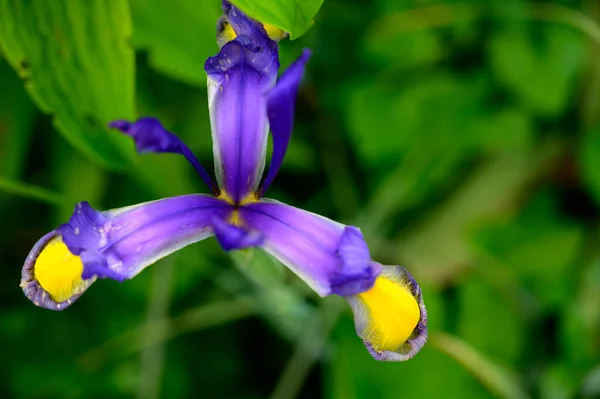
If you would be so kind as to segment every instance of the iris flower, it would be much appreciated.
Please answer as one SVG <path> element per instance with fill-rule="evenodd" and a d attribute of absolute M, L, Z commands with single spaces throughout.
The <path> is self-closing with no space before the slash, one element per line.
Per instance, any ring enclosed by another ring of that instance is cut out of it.
<path fill-rule="evenodd" d="M 118 120 L 108 125 L 132 138 L 139 153 L 176 153 L 184 156 L 213 191 L 213 195 L 195 194 L 178 196 L 107 211 L 97 211 L 86 202 L 78 203 L 69 221 L 42 237 L 34 246 L 23 265 L 21 285 L 25 294 L 35 305 L 52 310 L 63 310 L 75 302 L 98 278 L 122 281 L 133 278 L 148 266 L 175 251 L 214 235 L 225 251 L 254 247 L 262 248 L 288 267 L 320 296 L 337 295 L 344 297 L 353 311 L 357 333 L 373 357 L 379 360 L 406 360 L 415 355 L 424 345 L 427 337 L 427 316 L 420 287 L 404 267 L 382 265 L 371 259 L 368 247 L 359 228 L 343 225 L 319 215 L 264 197 L 282 163 L 292 133 L 295 99 L 310 51 L 305 49 L 300 57 L 277 79 L 279 65 L 277 41 L 283 32 L 255 21 L 224 0 L 224 14 L 216 27 L 220 52 L 206 61 L 205 68 L 208 78 L 208 97 L 217 185 L 186 145 L 156 119 L 145 117 L 133 122 Z M 263 179 L 269 128 L 272 136 L 273 150 L 268 171 Z"/>

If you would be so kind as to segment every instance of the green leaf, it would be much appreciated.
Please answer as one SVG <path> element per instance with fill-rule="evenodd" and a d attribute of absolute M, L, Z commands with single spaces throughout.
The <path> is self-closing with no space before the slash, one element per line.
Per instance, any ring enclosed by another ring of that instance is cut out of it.
<path fill-rule="evenodd" d="M 204 69 L 204 63 L 207 58 L 217 53 L 218 49 L 215 35 L 217 22 L 221 14 L 220 1 L 212 1 L 180 0 L 175 4 L 160 0 L 131 0 L 131 7 L 133 30 L 132 45 L 137 49 L 147 50 L 149 54 L 149 63 L 157 70 L 169 76 L 189 84 L 201 86 L 206 86 L 207 79 Z"/>
<path fill-rule="evenodd" d="M 576 86 L 576 79 L 583 64 L 584 56 L 584 42 L 581 34 L 568 28 L 557 25 L 543 25 L 539 27 L 539 31 L 528 30 L 529 26 L 519 23 L 515 23 L 507 26 L 495 33 L 488 46 L 491 65 L 499 80 L 525 105 L 533 111 L 545 116 L 555 115 L 564 110 L 565 104 Z"/>
<path fill-rule="evenodd" d="M 527 327 L 522 318 L 511 305 L 489 284 L 479 278 L 473 278 L 462 285 L 459 289 L 459 301 L 460 311 L 458 315 L 458 335 L 476 349 L 505 364 L 514 364 L 520 358 L 525 342 L 525 337 L 522 333 Z"/>
<path fill-rule="evenodd" d="M 323 0 L 263 0 L 259 1 L 251 0 L 232 0 L 232 2 L 244 12 L 253 18 L 263 23 L 271 24 L 285 31 L 290 33 L 290 37 L 294 39 L 304 34 L 308 29 L 312 23 L 315 16 L 321 7 Z"/>
<path fill-rule="evenodd" d="M 476 117 L 466 128 L 470 131 L 473 141 L 484 150 L 488 152 L 516 151 L 528 149 L 532 146 L 534 139 L 534 130 L 532 118 L 524 111 L 515 107 L 509 107 L 501 109 L 495 109 L 490 113 L 486 113 Z"/>
<path fill-rule="evenodd" d="M 0 192 L 4 192 L 10 194 L 43 202 L 52 205 L 59 206 L 63 204 L 63 198 L 59 195 L 52 192 L 44 188 L 22 183 L 18 181 L 11 180 L 0 176 Z"/>
<path fill-rule="evenodd" d="M 35 107 L 28 97 L 19 78 L 0 57 L 0 85 L 3 93 L 11 93 L 0 97 L 0 187 L 2 183 L 2 178 L 18 180 L 22 175 L 30 145 L 36 111 Z M 0 198 L 0 214 L 5 203 L 4 198 Z M 14 189 L 16 185 L 8 184 Z M 3 188 L 6 189 L 6 180 Z M 10 183 L 21 184 L 15 181 Z M 19 190 L 20 194 L 24 192 Z"/>
<path fill-rule="evenodd" d="M 406 83 L 399 87 L 388 80 L 375 82 L 369 80 L 348 85 L 345 97 L 347 100 L 346 113 L 347 124 L 358 151 L 364 161 L 371 165 L 380 165 L 385 162 L 398 161 L 399 156 L 418 151 L 421 158 L 431 158 L 439 162 L 439 156 L 449 156 L 454 157 L 465 150 L 464 142 L 471 140 L 467 136 L 470 132 L 463 127 L 469 125 L 474 115 L 478 115 L 482 96 L 485 88 L 477 79 L 468 81 L 443 74 L 429 79 Z M 426 131 L 429 140 L 423 142 L 422 135 Z"/>
<path fill-rule="evenodd" d="M 34 107 L 23 88 L 21 83 L 17 76 L 4 61 L 0 58 L 0 85 L 3 93 L 10 93 L 10 95 L 0 96 L 0 171 L 3 176 L 11 178 L 18 178 L 25 163 L 26 157 L 26 153 L 29 147 L 33 124 L 36 112 Z"/>
<path fill-rule="evenodd" d="M 583 229 L 577 224 L 559 217 L 550 193 L 543 193 L 533 198 L 516 220 L 488 225 L 477 232 L 474 242 L 478 247 L 516 275 L 527 289 L 537 297 L 544 310 L 554 309 L 572 300 L 571 288 L 576 276 L 572 273 L 580 253 L 583 240 Z"/>
<path fill-rule="evenodd" d="M 466 342 L 459 339 L 448 334 L 438 332 L 430 337 L 430 345 L 453 358 L 487 387 L 490 392 L 494 393 L 496 397 L 510 399 L 526 399 L 530 397 L 519 387 L 510 374 L 506 372 L 473 348 Z"/>
<path fill-rule="evenodd" d="M 25 86 L 34 102 L 43 112 L 53 115 L 56 128 L 75 147 L 92 159 L 101 163 L 105 166 L 118 168 L 126 165 L 129 151 L 126 138 L 115 132 L 109 132 L 106 126 L 109 121 L 118 118 L 134 118 L 134 59 L 133 52 L 127 43 L 130 32 L 129 10 L 126 2 L 103 0 L 75 0 L 67 2 L 45 1 L 0 0 L 0 12 L 2 19 L 0 26 L 0 46 L 10 64 L 25 82 Z"/>

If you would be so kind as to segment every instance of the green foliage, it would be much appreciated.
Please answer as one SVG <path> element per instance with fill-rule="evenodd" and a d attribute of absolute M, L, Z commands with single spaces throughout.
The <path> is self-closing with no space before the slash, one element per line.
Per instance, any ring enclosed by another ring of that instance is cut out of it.
<path fill-rule="evenodd" d="M 297 38 L 304 34 L 311 25 L 315 16 L 323 3 L 323 0 L 267 0 L 263 1 L 241 0 L 231 1 L 246 13 L 259 21 L 273 25 L 289 33 L 292 39 Z"/>
<path fill-rule="evenodd" d="M 0 27 L 0 46 L 8 61 L 24 81 L 31 98 L 43 112 L 53 115 L 56 128 L 71 144 L 90 157 L 108 166 L 122 167 L 127 164 L 126 140 L 115 133 L 109 133 L 106 125 L 110 120 L 134 117 L 134 64 L 133 53 L 127 43 L 131 30 L 129 12 L 126 3 L 103 0 L 63 2 L 53 2 L 2 0 L 0 7 L 3 22 Z"/>
<path fill-rule="evenodd" d="M 206 75 L 204 71 L 204 61 L 216 52 L 217 48 L 214 36 L 216 23 L 220 15 L 220 5 L 218 1 L 196 1 L 192 0 L 180 1 L 174 4 L 159 0 L 132 0 L 131 5 L 133 28 L 132 45 L 137 49 L 148 51 L 150 64 L 155 68 L 165 74 L 174 78 L 190 84 L 202 86 L 206 86 Z"/>
<path fill-rule="evenodd" d="M 521 23 L 506 25 L 501 25 L 489 43 L 491 65 L 499 80 L 528 108 L 542 115 L 553 116 L 564 110 L 565 104 L 573 93 L 574 83 L 580 71 L 584 50 L 584 39 L 580 33 L 567 28 L 545 25 L 539 26 Z M 537 35 L 539 39 L 533 39 Z"/>
<path fill-rule="evenodd" d="M 285 162 L 269 196 L 361 228 L 375 260 L 407 267 L 422 287 L 428 311 L 430 340 L 421 353 L 407 363 L 389 364 L 373 361 L 356 334 L 350 311 L 342 298 L 320 298 L 272 257 L 258 250 L 224 254 L 214 239 L 184 248 L 129 282 L 99 281 L 73 306 L 64 312 L 43 311 L 24 299 L 17 284 L 23 259 L 37 239 L 68 218 L 76 202 L 86 200 L 101 210 L 122 207 L 167 196 L 207 191 L 186 161 L 173 153 L 134 156 L 130 141 L 105 127 L 109 120 L 152 114 L 186 142 L 210 171 L 212 148 L 203 66 L 206 58 L 217 52 L 214 34 L 221 1 L 109 0 L 64 1 L 0 0 L 0 264 L 0 354 L 0 397 L 189 397 L 281 398 L 298 397 L 363 398 L 594 398 L 600 396 L 600 246 L 600 122 L 597 95 L 600 27 L 594 1 L 454 1 L 379 0 L 371 2 L 332 0 L 311 0 L 233 1 L 252 16 L 290 32 L 295 41 L 280 41 L 282 64 L 289 65 L 305 46 L 314 50 L 297 102 L 295 130 Z"/>

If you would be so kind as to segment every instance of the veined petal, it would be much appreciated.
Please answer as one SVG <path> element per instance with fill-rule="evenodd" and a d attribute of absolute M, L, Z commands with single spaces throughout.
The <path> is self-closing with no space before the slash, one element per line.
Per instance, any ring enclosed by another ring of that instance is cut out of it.
<path fill-rule="evenodd" d="M 262 247 L 286 265 L 320 295 L 338 294 L 343 296 L 356 294 L 371 288 L 379 271 L 379 266 L 371 261 L 366 244 L 359 229 L 343 225 L 318 215 L 269 199 L 263 199 L 258 202 L 245 204 L 238 209 L 241 226 L 261 233 L 264 238 Z"/>
<path fill-rule="evenodd" d="M 123 133 L 133 138 L 138 154 L 150 152 L 157 153 L 175 153 L 182 154 L 189 161 L 206 184 L 216 193 L 218 193 L 218 189 L 206 171 L 192 152 L 177 136 L 164 128 L 158 119 L 149 117 L 143 117 L 132 123 L 124 120 L 117 120 L 110 123 L 108 127 L 118 129 Z"/>
<path fill-rule="evenodd" d="M 302 54 L 284 73 L 278 81 L 276 86 L 268 93 L 267 108 L 269 122 L 273 140 L 273 151 L 268 173 L 259 191 L 262 196 L 265 193 L 274 179 L 282 163 L 293 131 L 295 104 L 299 86 L 303 76 L 306 63 L 310 57 L 310 50 L 305 49 Z"/>
<path fill-rule="evenodd" d="M 267 45 L 261 45 L 252 41 L 252 37 L 242 33 L 232 41 L 225 44 L 218 55 L 207 60 L 205 67 L 208 77 L 208 94 L 215 163 L 215 171 L 219 185 L 235 203 L 239 203 L 243 198 L 256 191 L 264 168 L 266 152 L 268 125 L 265 93 L 275 85 L 278 65 L 277 44 L 266 36 Z"/>
<path fill-rule="evenodd" d="M 354 313 L 355 323 L 358 336 L 362 338 L 369 352 L 375 359 L 383 361 L 403 361 L 412 358 L 425 345 L 427 338 L 427 314 L 420 287 L 411 275 L 405 268 L 398 266 L 381 266 L 381 271 L 372 288 L 356 295 L 346 297 Z"/>
<path fill-rule="evenodd" d="M 108 278 L 120 281 L 131 278 L 156 261 L 185 246 L 203 239 L 213 234 L 211 221 L 214 217 L 227 218 L 234 209 L 230 204 L 217 198 L 195 194 L 169 198 L 104 212 L 96 211 L 87 202 L 79 203 L 69 221 L 44 237 L 36 244 L 27 258 L 23 268 L 21 285 L 27 297 L 40 307 L 56 310 L 64 309 L 76 300 L 96 278 Z"/>

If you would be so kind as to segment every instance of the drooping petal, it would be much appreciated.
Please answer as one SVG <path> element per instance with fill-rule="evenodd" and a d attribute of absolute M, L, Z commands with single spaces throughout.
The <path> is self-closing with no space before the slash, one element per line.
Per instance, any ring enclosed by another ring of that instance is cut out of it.
<path fill-rule="evenodd" d="M 236 204 L 244 198 L 256 191 L 264 168 L 266 151 L 268 124 L 265 94 L 274 86 L 279 65 L 276 43 L 267 37 L 263 27 L 255 22 L 244 27 L 243 33 L 237 35 L 235 39 L 223 45 L 218 55 L 207 60 L 205 67 L 208 77 L 208 94 L 215 163 L 215 171 L 219 185 Z"/>
<path fill-rule="evenodd" d="M 85 202 L 78 204 L 69 221 L 44 237 L 34 246 L 24 265 L 21 285 L 27 297 L 39 306 L 55 310 L 64 309 L 76 300 L 83 291 L 97 278 L 108 278 L 120 281 L 131 278 L 156 261 L 185 246 L 203 239 L 213 234 L 212 223 L 213 216 L 227 219 L 234 209 L 230 204 L 217 198 L 195 194 L 169 198 L 104 212 L 97 211 Z"/>
<path fill-rule="evenodd" d="M 29 299 L 37 306 L 53 310 L 61 310 L 69 306 L 94 282 L 95 278 L 85 280 L 82 278 L 83 264 L 80 258 L 70 253 L 66 247 L 57 231 L 52 231 L 40 239 L 34 246 L 27 257 L 23 267 L 20 285 L 25 295 Z M 49 293 L 42 286 L 53 292 L 53 299 Z M 58 270 L 53 266 L 61 262 Z"/>
<path fill-rule="evenodd" d="M 295 104 L 299 86 L 303 76 L 306 63 L 310 57 L 310 50 L 305 49 L 302 54 L 284 73 L 278 81 L 276 86 L 268 93 L 267 108 L 268 117 L 273 140 L 273 151 L 268 173 L 259 191 L 262 196 L 265 193 L 274 179 L 282 163 L 293 131 Z"/>
<path fill-rule="evenodd" d="M 342 296 L 352 295 L 366 290 L 372 287 L 376 278 L 380 271 L 380 265 L 371 261 L 368 247 L 360 230 L 356 227 L 348 226 L 344 230 L 339 243 L 337 253 L 344 266 L 343 273 L 339 273 L 331 278 L 330 282 L 332 293 Z"/>
<path fill-rule="evenodd" d="M 117 120 L 110 123 L 108 127 L 118 129 L 123 133 L 133 138 L 138 153 L 146 153 L 150 152 L 157 153 L 175 153 L 183 155 L 190 163 L 208 186 L 216 193 L 219 191 L 209 175 L 189 148 L 173 133 L 165 129 L 157 118 L 143 117 L 132 123 L 124 120 Z"/>
<path fill-rule="evenodd" d="M 381 266 L 381 271 L 372 288 L 356 295 L 346 297 L 354 313 L 355 323 L 358 336 L 362 338 L 369 352 L 375 359 L 383 361 L 403 361 L 412 358 L 424 345 L 427 339 L 427 314 L 420 287 L 409 272 L 405 268 L 398 266 Z"/>
<path fill-rule="evenodd" d="M 358 228 L 348 227 L 318 215 L 269 199 L 262 199 L 261 201 L 245 204 L 238 209 L 241 227 L 260 232 L 264 238 L 262 247 L 286 265 L 320 295 L 338 294 L 343 296 L 356 294 L 371 288 L 379 271 L 379 266 L 371 261 L 368 249 Z"/>

